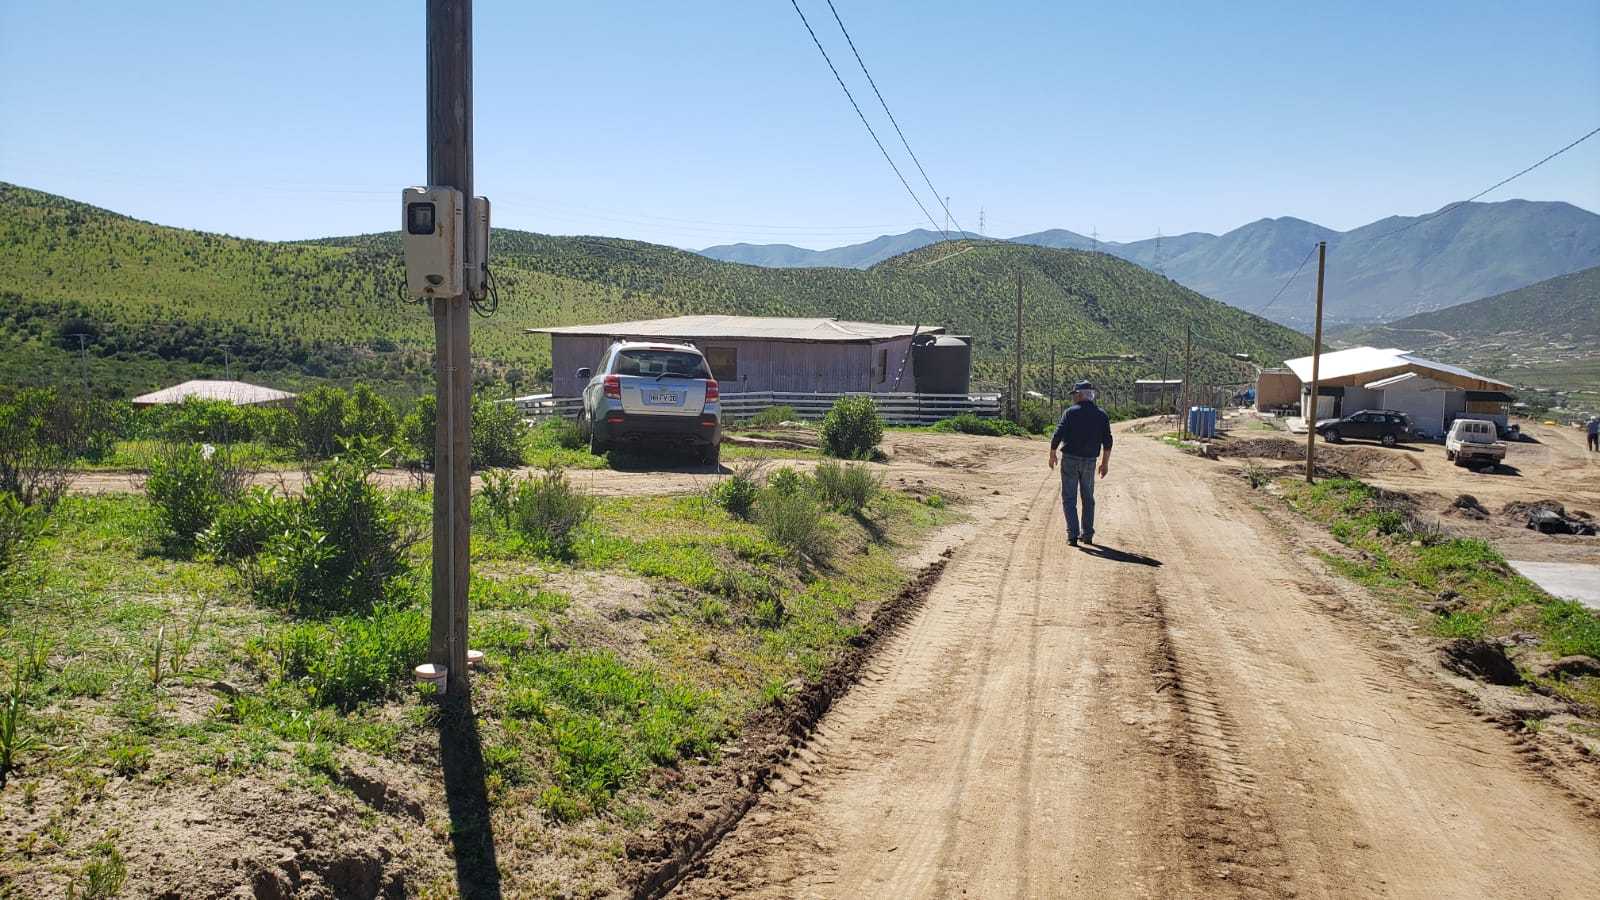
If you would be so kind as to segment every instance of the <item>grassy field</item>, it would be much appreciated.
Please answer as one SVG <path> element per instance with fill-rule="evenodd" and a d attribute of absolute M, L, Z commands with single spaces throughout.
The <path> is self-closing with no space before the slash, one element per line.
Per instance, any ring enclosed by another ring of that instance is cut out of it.
<path fill-rule="evenodd" d="M 1354 479 L 1334 478 L 1311 485 L 1288 479 L 1277 482 L 1292 509 L 1328 527 L 1339 541 L 1357 552 L 1355 556 L 1324 555 L 1333 568 L 1418 617 L 1426 616 L 1427 627 L 1442 638 L 1500 639 L 1519 632 L 1537 636 L 1540 655 L 1555 658 L 1576 654 L 1600 657 L 1600 615 L 1576 602 L 1554 598 L 1514 572 L 1499 553 L 1483 540 L 1449 537 L 1411 514 L 1406 502 Z M 1526 676 L 1555 693 L 1587 706 L 1593 715 L 1600 716 L 1600 678 L 1544 679 L 1525 671 Z M 1421 605 L 1443 597 L 1455 598 L 1454 608 L 1439 614 L 1422 611 Z"/>
<path fill-rule="evenodd" d="M 177 883 L 201 890 L 205 839 L 156 834 L 161 824 L 208 821 L 231 847 L 295 846 L 280 818 L 336 846 L 323 864 L 310 852 L 302 863 L 337 894 L 354 859 L 384 858 L 383 876 L 401 875 L 406 895 L 451 896 L 460 884 L 494 881 L 485 842 L 489 840 L 507 893 L 597 895 L 614 890 L 624 842 L 691 785 L 680 774 L 686 762 L 716 759 L 747 717 L 817 675 L 907 577 L 895 558 L 919 536 L 955 518 L 952 510 L 885 490 L 855 513 L 824 512 L 815 551 L 797 552 L 758 523 L 732 514 L 709 495 L 599 499 L 566 553 L 554 553 L 474 497 L 471 644 L 488 655 L 473 690 L 486 819 L 452 811 L 440 773 L 439 706 L 409 678 L 427 648 L 427 492 L 404 490 L 382 495 L 408 539 L 402 568 L 376 607 L 323 616 L 268 605 L 251 585 L 264 573 L 164 542 L 161 518 L 144 495 L 69 496 L 49 515 L 32 555 L 0 604 L 0 671 L 19 726 L 8 740 L 16 755 L 0 800 L 7 833 L 0 847 L 0 897 L 111 896 Z M 229 803 L 260 811 L 239 815 L 219 806 Z"/>

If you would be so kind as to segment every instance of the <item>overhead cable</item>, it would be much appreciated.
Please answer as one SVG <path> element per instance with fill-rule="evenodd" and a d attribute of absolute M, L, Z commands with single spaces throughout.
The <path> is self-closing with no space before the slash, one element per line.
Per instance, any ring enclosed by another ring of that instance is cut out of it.
<path fill-rule="evenodd" d="M 878 88 L 837 11 L 832 0 L 827 0 L 828 5 L 863 73 L 867 79 L 908 154 L 921 174 L 934 197 L 950 221 L 954 222 L 961 234 L 965 236 L 966 232 L 949 209 L 942 196 L 933 185 L 930 179 L 910 145 L 888 105 Z"/>
<path fill-rule="evenodd" d="M 948 241 L 948 233 L 930 214 L 884 146 L 857 103 L 848 87 L 841 77 L 826 51 L 795 0 L 791 0 L 791 4 L 799 16 L 807 31 L 856 113 L 907 192 L 933 227 Z"/>

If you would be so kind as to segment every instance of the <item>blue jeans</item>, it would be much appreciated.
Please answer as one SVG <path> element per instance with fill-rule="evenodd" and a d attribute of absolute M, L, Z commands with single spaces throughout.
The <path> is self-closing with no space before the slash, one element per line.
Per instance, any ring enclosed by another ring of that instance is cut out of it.
<path fill-rule="evenodd" d="M 1081 533 L 1092 537 L 1094 531 L 1094 488 L 1097 459 L 1063 455 L 1060 462 L 1061 490 L 1069 538 L 1076 540 Z M 1082 527 L 1081 532 L 1077 503 L 1080 493 L 1082 505 Z"/>

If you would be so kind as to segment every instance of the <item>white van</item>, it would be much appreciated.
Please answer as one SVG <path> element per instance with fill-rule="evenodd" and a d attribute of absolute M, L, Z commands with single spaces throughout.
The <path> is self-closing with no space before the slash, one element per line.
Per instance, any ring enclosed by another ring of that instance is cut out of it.
<path fill-rule="evenodd" d="M 1484 420 L 1459 418 L 1453 421 L 1445 441 L 1445 452 L 1447 460 L 1452 460 L 1459 466 L 1495 465 L 1502 461 L 1506 452 L 1506 445 L 1498 439 L 1495 423 Z"/>

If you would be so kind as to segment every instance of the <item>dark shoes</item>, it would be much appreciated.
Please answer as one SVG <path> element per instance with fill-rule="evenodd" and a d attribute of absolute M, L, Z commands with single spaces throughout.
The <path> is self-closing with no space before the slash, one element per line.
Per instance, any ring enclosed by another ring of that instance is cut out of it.
<path fill-rule="evenodd" d="M 1069 546 L 1077 547 L 1079 543 L 1079 538 L 1069 536 Z"/>
<path fill-rule="evenodd" d="M 1083 543 L 1090 545 L 1094 544 L 1094 532 L 1088 532 L 1083 535 Z"/>

